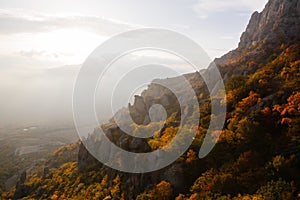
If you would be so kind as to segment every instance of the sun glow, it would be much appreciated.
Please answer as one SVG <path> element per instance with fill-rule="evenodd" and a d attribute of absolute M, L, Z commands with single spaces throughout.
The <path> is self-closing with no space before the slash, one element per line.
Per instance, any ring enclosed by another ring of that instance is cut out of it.
<path fill-rule="evenodd" d="M 65 29 L 31 35 L 26 35 L 26 42 L 21 45 L 22 52 L 28 53 L 26 55 L 37 58 L 37 59 L 59 61 L 68 64 L 78 64 L 83 62 L 86 58 L 97 46 L 101 44 L 105 39 L 104 37 L 91 32 L 85 30 L 75 29 Z"/>

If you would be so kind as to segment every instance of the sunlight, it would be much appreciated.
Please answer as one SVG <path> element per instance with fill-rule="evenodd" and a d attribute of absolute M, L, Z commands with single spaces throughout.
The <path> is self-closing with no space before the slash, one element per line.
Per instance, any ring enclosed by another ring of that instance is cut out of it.
<path fill-rule="evenodd" d="M 32 48 L 40 51 L 38 52 L 45 52 L 41 55 L 47 59 L 56 59 L 70 63 L 79 63 L 83 62 L 88 55 L 104 40 L 104 37 L 95 34 L 84 30 L 76 29 L 62 29 L 64 30 L 59 30 L 45 33 L 41 33 L 32 38 Z"/>

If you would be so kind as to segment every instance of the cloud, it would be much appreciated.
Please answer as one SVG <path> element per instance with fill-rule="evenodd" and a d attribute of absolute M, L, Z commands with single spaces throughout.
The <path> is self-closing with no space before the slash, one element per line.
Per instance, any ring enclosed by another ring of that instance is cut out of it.
<path fill-rule="evenodd" d="M 27 51 L 20 51 L 16 53 L 24 57 L 35 58 L 39 58 L 44 57 L 56 59 L 62 54 L 60 52 L 60 54 L 52 52 L 49 52 L 42 50 L 43 51 L 33 50 L 34 49 Z"/>
<path fill-rule="evenodd" d="M 230 11 L 248 11 L 261 10 L 266 3 L 267 0 L 229 0 L 231 1 L 225 0 L 198 0 L 198 2 L 193 6 L 193 10 L 196 12 L 199 17 L 200 18 L 205 19 L 212 13 Z"/>
<path fill-rule="evenodd" d="M 63 16 L 54 16 L 31 12 L 26 12 L 23 10 L 15 9 L 11 10 L 4 9 L 0 9 L 0 34 L 5 34 L 28 33 L 45 32 L 50 31 L 69 28 L 81 28 L 89 30 L 101 35 L 107 36 L 108 35 L 114 34 L 135 28 L 138 27 L 137 26 L 106 18 L 94 16 L 81 15 Z"/>

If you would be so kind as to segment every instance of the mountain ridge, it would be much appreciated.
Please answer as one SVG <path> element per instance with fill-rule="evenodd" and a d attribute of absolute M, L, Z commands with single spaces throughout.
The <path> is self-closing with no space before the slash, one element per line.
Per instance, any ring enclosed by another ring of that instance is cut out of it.
<path fill-rule="evenodd" d="M 282 45 L 289 45 L 295 42 L 299 41 L 300 23 L 300 2 L 297 0 L 269 0 L 262 12 L 255 11 L 252 15 L 246 29 L 242 34 L 237 48 L 220 57 L 215 59 L 214 61 L 217 65 L 223 74 L 226 73 L 232 74 L 234 70 L 236 74 L 242 74 L 245 72 L 253 71 L 250 67 L 255 67 L 254 70 L 259 68 L 251 65 L 246 67 L 242 66 L 243 70 L 235 69 L 239 67 L 239 65 L 248 65 L 243 62 L 251 57 L 268 57 L 277 52 L 273 52 Z M 240 56 L 242 53 L 243 57 Z"/>
<path fill-rule="evenodd" d="M 190 74 L 186 76 L 193 86 L 200 104 L 201 118 L 197 127 L 197 134 L 194 141 L 189 150 L 174 163 L 167 167 L 156 172 L 144 174 L 131 174 L 119 172 L 109 168 L 98 162 L 86 149 L 84 145 L 80 144 L 77 164 L 70 161 L 57 169 L 47 173 L 40 177 L 29 177 L 27 183 L 22 176 L 22 182 L 16 187 L 15 197 L 26 187 L 26 196 L 39 199 L 54 197 L 62 199 L 139 199 L 172 199 L 181 200 L 214 199 L 295 199 L 300 196 L 300 175 L 298 170 L 300 166 L 300 138 L 299 134 L 300 124 L 300 43 L 299 30 L 300 0 L 269 0 L 265 8 L 261 13 L 255 12 L 252 16 L 246 30 L 242 35 L 239 45 L 236 49 L 214 60 L 226 82 L 228 111 L 224 130 L 214 133 L 220 136 L 214 149 L 206 158 L 199 160 L 196 153 L 201 145 L 205 136 L 211 116 L 210 109 L 211 103 L 209 94 L 198 72 Z M 150 140 L 135 140 L 123 134 L 112 119 L 109 124 L 104 125 L 107 135 L 111 141 L 129 151 L 135 151 L 136 146 L 140 146 L 155 149 L 159 148 L 169 142 L 176 133 L 180 119 L 176 102 L 170 91 L 152 83 L 147 90 L 143 92 L 141 96 L 137 96 L 133 105 L 129 105 L 129 109 L 134 120 L 139 125 L 147 125 L 149 121 L 148 110 L 153 103 L 160 103 L 166 106 L 170 112 L 166 123 L 161 131 L 156 133 Z M 202 75 L 209 76 L 210 66 Z M 170 80 L 176 82 L 176 78 Z"/>

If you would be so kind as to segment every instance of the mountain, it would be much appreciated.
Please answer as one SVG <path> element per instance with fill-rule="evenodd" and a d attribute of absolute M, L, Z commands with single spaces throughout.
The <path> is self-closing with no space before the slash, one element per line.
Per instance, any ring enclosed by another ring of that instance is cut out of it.
<path fill-rule="evenodd" d="M 261 13 L 255 12 L 252 15 L 248 25 L 245 31 L 242 35 L 237 49 L 234 50 L 215 60 L 215 62 L 223 72 L 228 72 L 228 75 L 248 73 L 252 73 L 260 67 L 264 66 L 271 55 L 280 53 L 280 45 L 287 46 L 299 42 L 300 20 L 300 2 L 297 0 L 270 0 L 266 5 L 264 9 Z"/>
<path fill-rule="evenodd" d="M 298 40 L 299 36 L 298 32 L 300 28 L 299 19 L 300 5 L 299 1 L 295 0 L 270 0 L 267 4 L 263 12 L 262 13 L 254 12 L 248 25 L 245 32 L 242 35 L 241 40 L 239 44 L 238 50 L 243 51 L 243 49 L 255 48 L 260 49 L 270 47 L 274 47 L 274 45 L 280 45 L 288 40 Z"/>
<path fill-rule="evenodd" d="M 206 158 L 198 159 L 197 155 L 207 131 L 211 116 L 211 107 L 212 103 L 207 89 L 198 72 L 184 75 L 192 85 L 199 101 L 199 107 L 201 114 L 198 126 L 190 127 L 183 127 L 185 131 L 196 129 L 197 133 L 192 145 L 177 161 L 165 168 L 151 173 L 137 174 L 123 173 L 107 167 L 99 162 L 88 152 L 83 144 L 79 144 L 78 160 L 74 162 L 74 158 L 67 159 L 71 154 L 61 150 L 50 159 L 46 168 L 38 169 L 36 173 L 23 175 L 17 185 L 15 191 L 3 194 L 2 198 L 48 199 L 180 199 L 296 199 L 300 197 L 300 91 L 300 39 L 299 35 L 300 9 L 300 0 L 270 0 L 261 13 L 255 12 L 252 16 L 246 30 L 242 35 L 238 48 L 215 60 L 226 83 L 227 105 L 226 123 L 224 129 L 212 133 L 220 136 L 212 152 Z M 107 124 L 101 126 L 110 140 L 115 144 L 128 151 L 137 152 L 148 152 L 162 147 L 170 142 L 178 130 L 181 118 L 178 100 L 170 90 L 155 83 L 166 82 L 174 85 L 184 95 L 185 89 L 180 82 L 180 76 L 170 79 L 158 80 L 150 85 L 140 96 L 136 96 L 133 105 L 128 105 L 131 116 L 137 124 L 134 129 L 152 129 L 154 125 L 148 124 L 150 120 L 149 109 L 153 104 L 161 104 L 166 108 L 167 118 L 161 130 L 157 132 L 149 139 L 137 139 L 122 132 L 113 119 Z M 99 126 L 86 142 L 92 142 L 97 149 L 104 145 L 96 138 Z M 201 74 L 205 76 L 210 76 L 211 66 Z M 187 107 L 189 114 L 193 114 L 195 110 Z M 124 110 L 120 110 L 118 116 L 122 118 Z M 120 158 L 120 165 L 124 164 Z"/>

